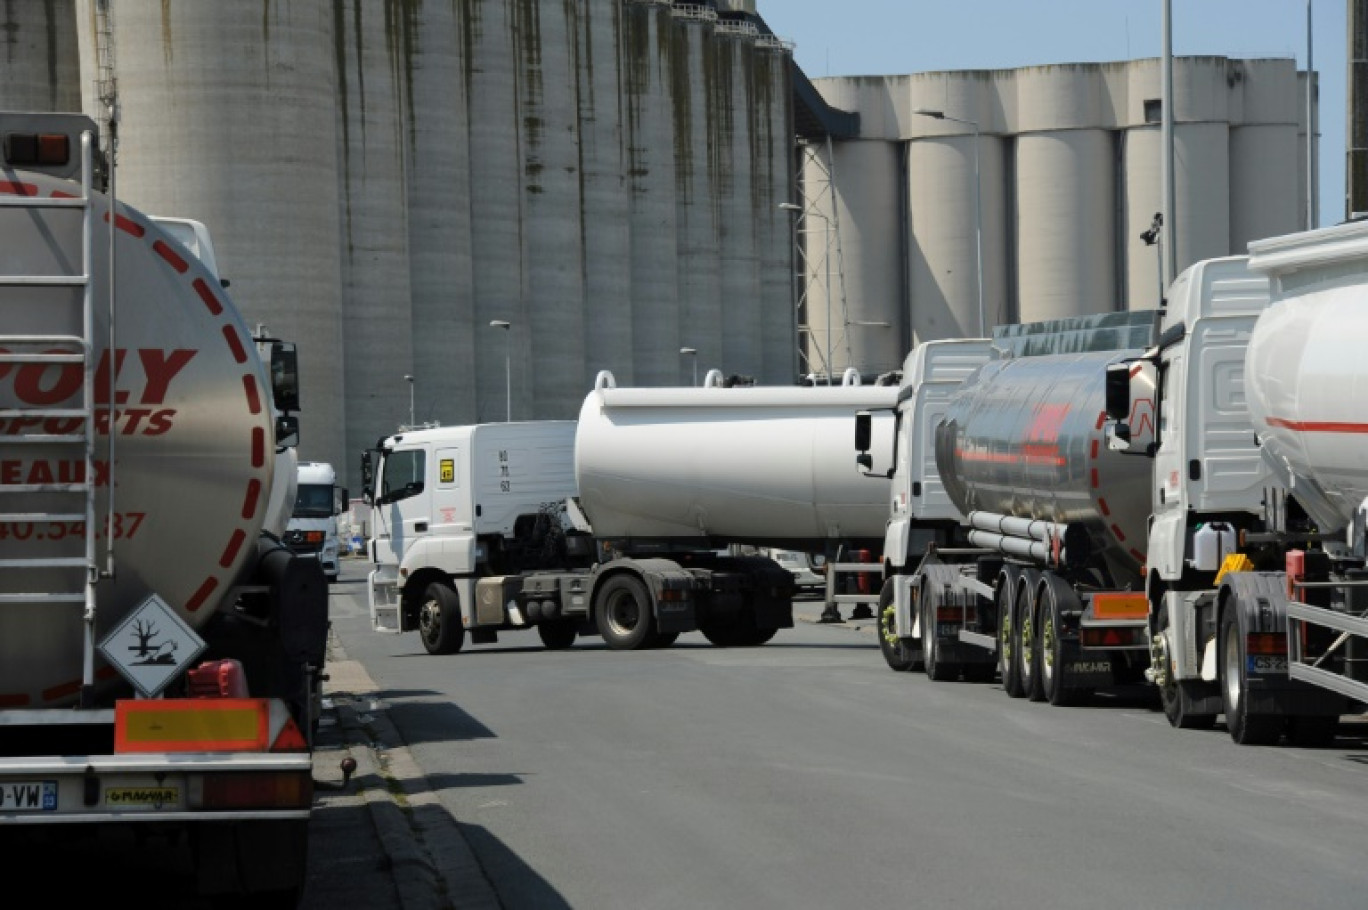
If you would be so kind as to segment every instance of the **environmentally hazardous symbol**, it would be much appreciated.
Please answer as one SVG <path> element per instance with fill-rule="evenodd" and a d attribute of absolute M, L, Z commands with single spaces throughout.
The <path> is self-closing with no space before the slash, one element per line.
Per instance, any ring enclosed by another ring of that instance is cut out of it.
<path fill-rule="evenodd" d="M 155 697 L 187 665 L 205 651 L 206 643 L 155 593 L 124 618 L 99 645 L 99 651 L 146 697 Z"/>

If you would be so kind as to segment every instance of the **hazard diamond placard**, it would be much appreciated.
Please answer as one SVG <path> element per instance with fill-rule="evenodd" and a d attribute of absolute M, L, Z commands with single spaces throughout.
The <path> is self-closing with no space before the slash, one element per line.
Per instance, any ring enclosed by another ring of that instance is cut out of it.
<path fill-rule="evenodd" d="M 206 649 L 206 643 L 155 593 L 124 618 L 99 644 L 99 650 L 144 697 L 156 697 L 180 671 Z"/>

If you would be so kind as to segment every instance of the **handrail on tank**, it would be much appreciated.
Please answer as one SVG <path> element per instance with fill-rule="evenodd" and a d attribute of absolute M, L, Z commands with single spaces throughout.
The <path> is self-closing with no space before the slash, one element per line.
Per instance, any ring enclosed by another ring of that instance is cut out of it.
<path fill-rule="evenodd" d="M 725 379 L 721 370 L 716 368 L 712 368 L 706 374 L 703 383 L 703 387 L 708 388 L 723 388 L 725 385 Z"/>
<path fill-rule="evenodd" d="M 597 373 L 594 385 L 595 390 L 616 388 L 616 381 L 611 371 L 607 370 L 602 370 Z"/>
<path fill-rule="evenodd" d="M 862 385 L 862 379 L 861 375 L 857 369 L 853 367 L 847 367 L 842 375 L 842 380 L 841 384 L 843 387 L 858 386 Z"/>

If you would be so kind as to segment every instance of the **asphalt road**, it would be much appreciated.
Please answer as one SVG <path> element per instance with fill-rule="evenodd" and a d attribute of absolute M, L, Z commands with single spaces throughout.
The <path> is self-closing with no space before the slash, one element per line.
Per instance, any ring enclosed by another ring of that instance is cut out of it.
<path fill-rule="evenodd" d="M 384 635 L 369 631 L 361 563 L 347 561 L 331 602 L 340 667 L 360 682 L 334 686 L 352 707 L 352 738 L 381 737 L 349 747 L 364 765 L 336 798 L 339 812 L 365 804 L 376 843 L 354 830 L 355 851 L 329 854 L 323 839 L 305 906 L 569 908 L 808 908 L 893 906 L 991 908 L 1287 908 L 1368 908 L 1368 728 L 1354 721 L 1328 749 L 1241 748 L 1217 731 L 1174 731 L 1145 693 L 1099 698 L 1089 707 L 1066 709 L 1008 699 L 997 684 L 933 683 L 921 675 L 892 673 L 882 661 L 868 624 L 820 625 L 805 621 L 756 649 L 715 649 L 694 633 L 667 650 L 619 654 L 586 637 L 568 652 L 544 652 L 534 632 L 503 634 L 500 641 L 441 658 L 425 654 L 416 634 Z M 378 903 L 339 902 L 324 889 L 325 865 L 366 863 Z M 816 619 L 820 604 L 803 603 L 804 620 Z"/>

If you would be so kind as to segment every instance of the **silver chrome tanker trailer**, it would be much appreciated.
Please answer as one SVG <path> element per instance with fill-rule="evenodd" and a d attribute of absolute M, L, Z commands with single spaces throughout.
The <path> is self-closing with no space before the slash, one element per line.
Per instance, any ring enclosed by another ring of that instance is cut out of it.
<path fill-rule="evenodd" d="M 1017 326 L 1018 341 L 1029 337 L 1030 356 L 1009 356 L 1004 337 L 995 338 L 996 357 L 982 340 L 926 344 L 928 361 L 958 354 L 958 368 L 939 380 L 939 395 L 919 391 L 930 377 L 905 370 L 900 424 L 920 431 L 920 438 L 898 437 L 911 455 L 893 463 L 894 480 L 921 462 L 922 488 L 934 477 L 950 508 L 941 510 L 934 525 L 893 511 L 885 553 L 887 574 L 880 601 L 879 636 L 886 662 L 899 671 L 921 664 L 933 679 L 990 679 L 998 672 L 1009 695 L 1061 703 L 1079 700 L 1095 688 L 1140 678 L 1146 658 L 1142 563 L 1148 503 L 1147 464 L 1108 450 L 1104 436 L 1104 379 L 1109 366 L 1135 356 L 1153 335 L 1153 314 L 1118 315 Z M 867 471 L 873 466 L 872 446 L 857 429 L 857 446 Z M 934 469 L 924 458 L 929 446 L 934 453 Z M 1119 339 L 1135 346 L 1113 349 Z"/>
<path fill-rule="evenodd" d="M 292 349 L 254 338 L 213 273 L 151 218 L 106 197 L 94 123 L 80 115 L 0 114 L 4 160 L 0 175 L 0 303 L 6 322 L 0 341 L 0 692 L 0 836 L 63 839 L 111 826 L 188 832 L 203 894 L 297 894 L 303 882 L 312 789 L 311 735 L 326 635 L 326 585 L 312 562 L 296 560 L 278 541 L 292 498 L 295 418 L 276 409 L 294 409 Z"/>
<path fill-rule="evenodd" d="M 371 598 L 373 625 L 379 631 L 419 630 L 429 652 L 446 653 L 460 649 L 468 632 L 475 643 L 492 642 L 499 631 L 536 627 L 548 648 L 569 647 L 579 634 L 599 634 L 614 649 L 658 648 L 695 629 L 717 645 L 758 645 L 792 624 L 793 575 L 769 557 L 733 554 L 732 545 L 769 545 L 819 551 L 827 539 L 878 541 L 887 507 L 888 484 L 869 484 L 850 465 L 844 440 L 857 410 L 892 404 L 898 390 L 892 386 L 724 387 L 711 376 L 703 388 L 620 389 L 605 372 L 585 399 L 578 420 L 495 424 L 407 432 L 383 439 L 362 463 L 373 510 Z"/>

